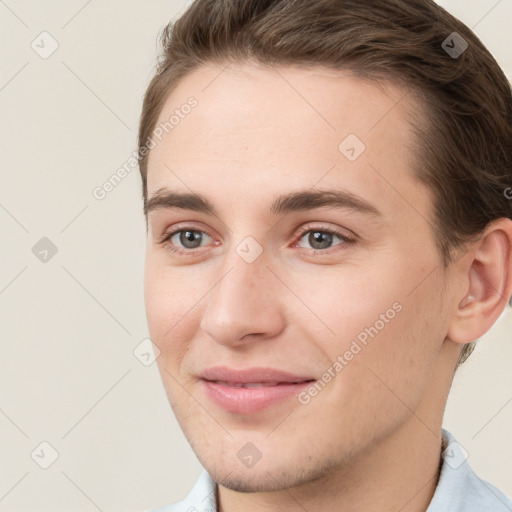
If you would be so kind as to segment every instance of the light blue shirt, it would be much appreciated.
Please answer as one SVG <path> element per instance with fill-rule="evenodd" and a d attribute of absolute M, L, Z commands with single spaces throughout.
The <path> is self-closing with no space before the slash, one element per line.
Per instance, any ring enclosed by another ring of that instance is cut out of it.
<path fill-rule="evenodd" d="M 471 468 L 467 461 L 467 455 L 465 451 L 457 442 L 451 433 L 443 428 L 443 460 L 439 480 L 435 492 L 426 512 L 512 512 L 512 501 L 493 485 L 478 477 Z M 193 489 L 183 501 L 156 509 L 148 512 L 218 512 L 216 500 L 217 486 L 205 469 L 201 474 Z"/>

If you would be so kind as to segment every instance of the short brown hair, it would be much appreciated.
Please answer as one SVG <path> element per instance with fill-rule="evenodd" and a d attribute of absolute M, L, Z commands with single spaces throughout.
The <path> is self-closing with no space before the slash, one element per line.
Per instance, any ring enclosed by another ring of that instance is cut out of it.
<path fill-rule="evenodd" d="M 211 64 L 256 62 L 265 65 L 292 65 L 350 71 L 361 78 L 398 84 L 420 99 L 422 122 L 412 126 L 417 139 L 415 174 L 432 191 L 434 199 L 434 237 L 446 268 L 453 260 L 452 249 L 477 239 L 491 221 L 503 217 L 512 218 L 512 202 L 507 191 L 512 191 L 512 100 L 511 85 L 492 55 L 469 28 L 431 0 L 228 0 L 195 0 L 178 20 L 167 25 L 160 36 L 163 51 L 157 70 L 145 94 L 139 129 L 139 161 L 143 187 L 144 212 L 147 204 L 147 145 L 166 100 L 182 78 L 201 66 Z M 464 346 L 459 362 L 463 362 L 475 347 L 473 343 Z M 459 55 L 449 51 L 456 46 L 464 51 Z"/>

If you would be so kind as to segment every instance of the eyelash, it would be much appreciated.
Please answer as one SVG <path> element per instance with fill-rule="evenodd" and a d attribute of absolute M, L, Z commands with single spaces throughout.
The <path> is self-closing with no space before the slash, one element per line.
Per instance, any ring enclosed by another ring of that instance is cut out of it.
<path fill-rule="evenodd" d="M 328 227 L 307 225 L 296 234 L 294 244 L 298 243 L 304 236 L 306 234 L 310 232 L 319 232 L 337 236 L 343 243 L 337 244 L 342 246 L 356 243 L 356 239 L 343 234 L 338 231 Z M 211 238 L 212 238 L 209 234 L 202 230 L 193 228 L 192 226 L 185 226 L 168 233 L 164 233 L 163 238 L 158 243 L 163 246 L 172 253 L 184 256 L 191 255 L 195 253 L 197 249 L 188 249 L 176 248 L 166 243 L 175 236 L 175 235 L 185 231 L 191 231 L 205 234 Z M 318 255 L 331 254 L 333 247 L 326 249 L 306 249 L 310 255 Z"/>

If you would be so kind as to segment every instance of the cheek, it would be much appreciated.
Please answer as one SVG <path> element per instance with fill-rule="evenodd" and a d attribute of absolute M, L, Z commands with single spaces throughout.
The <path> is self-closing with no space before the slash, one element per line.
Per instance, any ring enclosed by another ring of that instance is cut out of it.
<path fill-rule="evenodd" d="M 407 275 L 405 263 L 399 273 L 393 267 L 353 268 L 346 272 L 326 274 L 312 273 L 307 280 L 295 280 L 305 302 L 316 315 L 304 314 L 304 310 L 295 312 L 295 317 L 300 319 L 302 329 L 307 329 L 306 318 L 312 319 L 319 328 L 312 334 L 322 352 L 326 372 L 341 355 L 341 366 L 337 365 L 341 379 L 337 379 L 342 392 L 353 391 L 365 381 L 372 387 L 373 396 L 377 396 L 376 389 L 380 389 L 383 395 L 391 394 L 386 385 L 413 401 L 417 401 L 417 393 L 424 387 L 443 340 L 439 327 L 439 304 L 433 304 L 437 296 L 434 282 L 424 286 L 420 292 L 411 294 L 412 272 Z M 349 373 L 354 380 L 348 378 Z"/>
<path fill-rule="evenodd" d="M 374 331 L 375 336 L 369 335 L 365 346 L 359 356 L 359 364 L 364 367 L 364 375 L 374 386 L 375 397 L 380 397 L 379 402 L 406 414 L 408 410 L 416 410 L 428 387 L 444 338 L 439 322 L 441 313 L 431 306 L 428 293 L 425 289 L 421 297 L 407 297 L 407 293 L 402 293 L 399 300 L 401 310 L 385 325 L 376 322 L 372 325 L 379 331 Z M 365 334 L 370 332 L 365 329 Z"/>
<path fill-rule="evenodd" d="M 296 302 L 295 318 L 300 319 L 303 328 L 307 319 L 309 326 L 314 326 L 321 344 L 334 356 L 338 355 L 340 350 L 347 349 L 350 342 L 358 337 L 364 342 L 366 330 L 376 324 L 379 332 L 386 330 L 396 317 L 400 314 L 396 309 L 400 309 L 399 299 L 401 294 L 399 288 L 392 275 L 353 265 L 344 269 L 338 267 L 327 270 L 323 267 L 301 275 L 296 275 L 291 278 L 294 290 L 303 303 Z"/>
<path fill-rule="evenodd" d="M 144 288 L 145 306 L 149 324 L 160 336 L 176 325 L 193 307 L 201 295 L 201 290 L 198 290 L 189 272 L 188 273 L 164 264 L 156 256 L 147 256 L 144 278 Z"/>
<path fill-rule="evenodd" d="M 147 265 L 145 274 L 144 285 L 145 307 L 148 327 L 152 341 L 160 348 L 161 355 L 156 361 L 163 362 L 167 365 L 175 366 L 175 362 L 182 358 L 191 335 L 191 326 L 197 313 L 193 306 L 197 301 L 194 291 L 181 286 L 173 277 L 171 269 L 164 270 L 153 268 Z"/>
<path fill-rule="evenodd" d="M 146 314 L 148 325 L 153 341 L 159 340 L 170 326 L 166 319 L 169 312 L 169 299 L 170 295 L 166 292 L 166 287 L 164 286 L 157 273 L 146 267 L 144 283 L 144 297 Z"/>

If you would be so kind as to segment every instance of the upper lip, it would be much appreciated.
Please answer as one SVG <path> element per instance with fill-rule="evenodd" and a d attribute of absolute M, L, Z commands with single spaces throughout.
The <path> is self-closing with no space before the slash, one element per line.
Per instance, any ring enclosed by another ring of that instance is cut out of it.
<path fill-rule="evenodd" d="M 212 367 L 204 370 L 199 375 L 202 379 L 210 381 L 218 381 L 234 383 L 264 383 L 275 382 L 279 383 L 284 382 L 291 383 L 315 380 L 312 376 L 295 375 L 286 371 L 272 368 L 258 367 L 241 369 L 237 369 L 221 366 L 223 367 Z"/>

